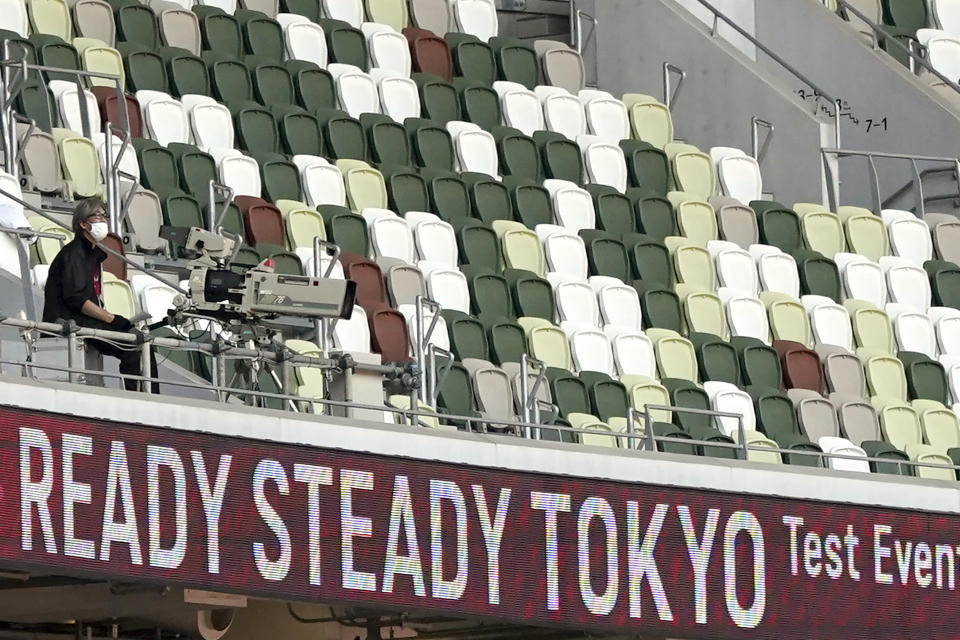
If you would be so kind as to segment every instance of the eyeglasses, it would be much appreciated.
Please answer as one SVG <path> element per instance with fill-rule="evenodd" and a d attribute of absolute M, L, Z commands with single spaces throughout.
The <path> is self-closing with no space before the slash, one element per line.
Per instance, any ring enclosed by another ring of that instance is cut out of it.
<path fill-rule="evenodd" d="M 103 222 L 107 221 L 107 217 L 105 213 L 102 212 L 92 215 L 85 220 L 89 222 L 94 221 L 99 221 Z"/>

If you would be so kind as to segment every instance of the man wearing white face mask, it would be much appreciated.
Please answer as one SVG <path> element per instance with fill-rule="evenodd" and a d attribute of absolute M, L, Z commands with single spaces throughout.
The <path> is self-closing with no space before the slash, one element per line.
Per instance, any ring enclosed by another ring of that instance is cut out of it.
<path fill-rule="evenodd" d="M 123 316 L 109 312 L 103 306 L 102 286 L 103 278 L 102 263 L 108 256 L 96 243 L 102 241 L 109 233 L 103 201 L 98 198 L 90 198 L 80 201 L 75 207 L 72 223 L 74 239 L 63 247 L 51 264 L 45 288 L 44 322 L 71 320 L 84 327 L 124 332 L 131 329 L 131 322 Z M 120 361 L 119 371 L 124 374 L 141 375 L 140 349 L 135 347 L 123 349 L 114 344 L 96 340 L 87 340 L 88 344 L 107 356 L 117 357 Z M 124 387 L 129 390 L 137 390 L 137 380 L 124 379 Z M 156 363 L 152 359 L 151 376 L 157 378 Z M 158 385 L 153 383 L 153 393 L 159 393 Z"/>

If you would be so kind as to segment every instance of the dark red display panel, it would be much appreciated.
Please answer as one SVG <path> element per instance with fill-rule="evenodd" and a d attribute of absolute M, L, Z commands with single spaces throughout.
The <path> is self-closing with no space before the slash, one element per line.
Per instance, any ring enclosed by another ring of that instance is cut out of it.
<path fill-rule="evenodd" d="M 394 608 L 492 617 L 524 623 L 679 637 L 713 638 L 843 639 L 960 638 L 958 517 L 824 503 L 532 474 L 370 455 L 80 419 L 0 407 L 0 563 L 72 574 L 115 577 L 298 600 L 376 604 Z"/>

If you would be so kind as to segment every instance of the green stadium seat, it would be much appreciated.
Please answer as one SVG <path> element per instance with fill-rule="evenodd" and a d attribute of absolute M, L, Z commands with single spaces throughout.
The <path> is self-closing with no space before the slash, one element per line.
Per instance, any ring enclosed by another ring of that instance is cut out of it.
<path fill-rule="evenodd" d="M 427 73 L 414 73 L 411 77 L 417 85 L 420 97 L 422 118 L 433 120 L 438 123 L 445 124 L 450 121 L 461 120 L 460 98 L 455 87 L 441 77 Z"/>
<path fill-rule="evenodd" d="M 231 106 L 234 117 L 234 126 L 237 139 L 237 147 L 252 153 L 273 153 L 278 149 L 279 141 L 279 136 L 274 118 L 270 111 L 253 102 L 249 102 L 244 104 Z"/>
<path fill-rule="evenodd" d="M 337 109 L 318 109 L 315 114 L 324 134 L 324 147 L 331 158 L 363 160 L 367 157 L 367 149 L 366 138 L 362 126 L 359 121 L 351 117 L 346 113 Z"/>
<path fill-rule="evenodd" d="M 520 362 L 526 353 L 526 336 L 522 327 L 510 318 L 503 318 L 489 317 L 485 323 L 487 328 L 488 342 L 490 349 L 490 354 L 494 363 L 501 366 L 505 363 L 512 362 Z"/>
<path fill-rule="evenodd" d="M 635 232 L 635 222 L 633 206 L 629 199 L 614 188 L 604 185 L 591 184 L 584 187 L 593 197 L 597 228 L 604 231 L 617 238 L 621 238 L 623 235 Z"/>
<path fill-rule="evenodd" d="M 321 205 L 316 208 L 323 218 L 326 226 L 326 234 L 328 239 L 340 247 L 342 251 L 366 256 L 369 248 L 369 242 L 367 226 L 363 218 L 345 207 L 334 205 Z"/>
<path fill-rule="evenodd" d="M 689 337 L 695 348 L 701 379 L 705 381 L 719 381 L 737 385 L 741 385 L 739 357 L 735 347 L 716 335 L 700 333 L 692 333 Z"/>
<path fill-rule="evenodd" d="M 58 114 L 53 97 L 50 93 L 46 85 L 41 78 L 35 77 L 26 81 L 16 95 L 14 109 L 32 120 L 39 129 L 49 133 L 59 122 Z"/>
<path fill-rule="evenodd" d="M 660 328 L 678 332 L 682 331 L 683 316 L 679 298 L 672 288 L 666 287 L 660 283 L 654 282 L 648 285 L 642 281 L 635 281 L 634 285 L 639 294 L 644 327 Z"/>
<path fill-rule="evenodd" d="M 286 60 L 284 65 L 290 74 L 294 85 L 297 104 L 308 111 L 313 112 L 320 109 L 333 109 L 337 107 L 337 100 L 334 82 L 329 73 L 312 62 L 300 60 Z"/>
<path fill-rule="evenodd" d="M 301 108 L 291 105 L 278 105 L 271 108 L 272 113 L 277 125 L 282 151 L 290 155 L 308 155 L 319 156 L 323 155 L 323 133 L 317 118 Z"/>
<path fill-rule="evenodd" d="M 247 55 L 244 61 L 250 74 L 256 101 L 267 107 L 294 104 L 296 99 L 293 81 L 289 71 L 281 64 L 263 56 Z"/>
<path fill-rule="evenodd" d="M 537 181 L 527 178 L 519 178 L 507 175 L 503 180 L 503 184 L 508 190 L 515 215 L 528 229 L 535 229 L 538 224 L 553 224 L 553 212 L 549 193 Z"/>
<path fill-rule="evenodd" d="M 497 78 L 497 72 L 496 63 L 493 52 L 490 46 L 472 34 L 451 32 L 444 36 L 450 50 L 455 75 L 489 87 Z"/>
<path fill-rule="evenodd" d="M 672 204 L 666 197 L 645 195 L 634 189 L 628 189 L 626 194 L 633 202 L 637 230 L 658 240 L 662 241 L 668 237 L 677 235 L 677 226 Z"/>
<path fill-rule="evenodd" d="M 644 281 L 649 284 L 658 283 L 662 286 L 670 287 L 673 283 L 672 268 L 668 249 L 663 243 L 648 235 L 637 233 L 628 233 L 623 235 L 621 239 L 626 249 L 633 278 Z"/>
<path fill-rule="evenodd" d="M 429 194 L 425 179 L 411 167 L 395 165 L 381 165 L 380 170 L 384 177 L 388 196 L 388 205 L 391 210 L 401 215 L 410 211 L 431 212 Z M 404 133 L 404 142 L 406 138 Z"/>
<path fill-rule="evenodd" d="M 477 316 L 487 316 L 497 318 L 511 318 L 515 317 L 509 286 L 505 278 L 486 266 L 463 265 L 461 269 L 467 280 L 470 295 L 472 312 Z"/>
<path fill-rule="evenodd" d="M 430 210 L 437 214 L 441 219 L 455 226 L 470 219 L 472 210 L 468 191 L 466 186 L 458 176 L 449 171 L 425 168 L 420 172 L 426 184 L 430 198 Z"/>
<path fill-rule="evenodd" d="M 118 49 L 122 54 L 126 78 L 126 87 L 128 91 L 133 92 L 145 90 L 161 91 L 168 94 L 170 91 L 166 68 L 163 58 L 153 49 L 147 49 L 136 43 L 119 42 Z"/>
<path fill-rule="evenodd" d="M 927 272 L 930 280 L 933 304 L 937 306 L 960 309 L 960 267 L 952 262 L 941 260 L 931 260 L 924 263 L 924 268 Z"/>
<path fill-rule="evenodd" d="M 802 295 L 819 295 L 828 297 L 837 302 L 842 300 L 842 285 L 836 264 L 830 259 L 814 251 L 803 249 L 797 249 L 791 252 L 797 264 L 800 279 Z"/>
<path fill-rule="evenodd" d="M 244 53 L 243 44 L 243 37 L 238 20 L 218 7 L 197 4 L 192 7 L 192 11 L 197 15 L 200 24 L 202 48 L 206 51 L 212 51 L 226 58 L 239 60 Z"/>
<path fill-rule="evenodd" d="M 210 82 L 206 65 L 203 60 L 186 50 L 173 47 L 162 47 L 158 52 L 165 63 L 167 76 L 172 95 L 176 97 L 193 94 L 202 95 L 210 95 L 211 91 Z"/>
<path fill-rule="evenodd" d="M 669 190 L 672 178 L 669 161 L 665 153 L 661 150 L 648 143 L 637 140 L 620 140 L 620 146 L 624 153 L 628 171 L 629 185 L 651 195 L 665 196 Z"/>
<path fill-rule="evenodd" d="M 73 46 L 54 35 L 35 33 L 29 36 L 28 40 L 34 47 L 38 62 L 45 66 L 66 69 L 78 70 L 82 68 L 79 55 Z M 69 74 L 52 71 L 45 71 L 44 75 L 47 82 L 54 80 L 75 81 L 75 76 Z"/>
<path fill-rule="evenodd" d="M 449 133 L 441 124 L 422 118 L 409 118 L 403 123 L 409 137 L 414 160 L 419 167 L 452 171 L 454 167 L 454 147 Z"/>
<path fill-rule="evenodd" d="M 405 166 L 411 163 L 411 154 L 407 132 L 404 127 L 385 115 L 369 113 L 365 113 L 360 115 L 360 122 L 364 129 L 367 142 L 369 146 L 369 156 L 372 161 L 381 164 Z"/>
<path fill-rule="evenodd" d="M 489 44 L 494 53 L 494 57 L 496 62 L 498 79 L 506 81 L 516 82 L 531 90 L 538 84 L 539 76 L 539 62 L 534 48 L 519 39 L 507 37 L 496 36 L 490 39 Z"/>
<path fill-rule="evenodd" d="M 369 63 L 366 39 L 361 31 L 340 20 L 324 19 L 317 22 L 323 29 L 326 37 L 329 60 L 334 63 L 349 64 L 357 67 L 364 71 L 368 71 Z"/>
<path fill-rule="evenodd" d="M 617 278 L 622 281 L 630 281 L 630 269 L 626 249 L 621 241 L 609 233 L 597 230 L 583 229 L 579 234 L 583 240 L 586 249 L 590 274 Z"/>
<path fill-rule="evenodd" d="M 508 127 L 495 127 L 491 131 L 497 143 L 499 161 L 501 172 L 506 176 L 522 177 L 538 181 L 541 177 L 539 154 L 537 146 L 533 139 L 525 135 L 518 130 Z"/>
<path fill-rule="evenodd" d="M 140 184 L 155 193 L 162 198 L 167 194 L 178 191 L 180 187 L 180 179 L 176 156 L 172 151 L 149 139 L 140 138 L 132 140 L 132 144 L 137 155 L 140 168 Z"/>
<path fill-rule="evenodd" d="M 501 113 L 499 97 L 489 85 L 473 81 L 468 78 L 453 78 L 453 84 L 457 91 L 460 102 L 460 112 L 464 120 L 476 124 L 486 131 L 490 131 L 501 123 Z"/>
<path fill-rule="evenodd" d="M 456 359 L 461 361 L 468 358 L 489 360 L 489 350 L 485 328 L 481 322 L 467 314 L 456 310 L 446 309 L 441 312 L 445 322 L 451 349 Z"/>
<path fill-rule="evenodd" d="M 472 381 L 469 373 L 460 362 L 453 362 L 446 377 L 438 390 L 437 409 L 445 414 L 472 417 L 477 415 L 474 403 L 474 397 Z M 466 428 L 466 421 L 448 420 L 449 424 L 462 428 Z"/>
<path fill-rule="evenodd" d="M 243 40 L 244 51 L 248 54 L 258 56 L 280 64 L 284 61 L 285 48 L 282 27 L 274 20 L 262 12 L 248 9 L 239 9 L 233 14 L 239 24 Z"/>
<path fill-rule="evenodd" d="M 149 7 L 134 0 L 109 0 L 113 8 L 118 40 L 122 42 L 135 43 L 151 51 L 155 51 L 161 44 L 160 36 L 155 14 Z"/>
<path fill-rule="evenodd" d="M 497 220 L 513 220 L 512 204 L 507 187 L 502 183 L 485 174 L 466 172 L 461 174 L 461 178 L 466 186 L 469 193 L 473 216 L 485 223 L 490 224 Z"/>
<path fill-rule="evenodd" d="M 207 63 L 212 93 L 213 97 L 228 106 L 243 104 L 253 99 L 253 92 L 252 83 L 246 66 L 237 60 L 221 58 L 204 51 L 203 57 Z"/>
<path fill-rule="evenodd" d="M 583 160 L 579 146 L 560 133 L 545 131 L 536 131 L 532 136 L 539 149 L 543 171 L 546 178 L 566 180 L 578 185 L 583 182 Z"/>
<path fill-rule="evenodd" d="M 930 400 L 945 404 L 949 401 L 949 392 L 947 380 L 943 365 L 939 362 L 924 354 L 914 352 L 900 351 L 897 356 L 903 365 L 907 383 L 908 395 L 911 400 Z"/>
<path fill-rule="evenodd" d="M 668 391 L 670 398 L 670 404 L 674 406 L 701 411 L 710 411 L 711 407 L 709 397 L 706 392 L 695 383 L 687 379 L 669 378 L 663 378 L 660 382 Z M 673 411 L 673 423 L 688 433 L 694 433 L 706 429 L 713 429 L 712 420 L 708 415 L 678 411 Z"/>
<path fill-rule="evenodd" d="M 778 353 L 772 348 L 756 338 L 740 336 L 731 338 L 730 342 L 736 351 L 739 359 L 741 373 L 744 385 L 778 388 L 782 387 L 782 372 Z"/>
<path fill-rule="evenodd" d="M 749 202 L 749 206 L 756 212 L 758 221 L 761 242 L 768 245 L 774 246 L 789 254 L 803 246 L 803 237 L 800 219 L 794 211 L 775 201 L 758 201 Z"/>
<path fill-rule="evenodd" d="M 789 398 L 775 387 L 763 387 L 750 385 L 746 389 L 753 399 L 758 429 L 775 441 L 780 448 L 792 451 L 818 452 L 819 448 L 802 435 L 793 405 Z M 784 453 L 783 460 L 789 464 L 818 467 L 823 465 L 820 456 Z"/>
<path fill-rule="evenodd" d="M 453 223 L 456 230 L 459 254 L 463 264 L 468 265 L 483 266 L 499 272 L 502 258 L 499 239 L 493 229 L 488 225 L 476 220 L 465 220 L 458 225 Z"/>
<path fill-rule="evenodd" d="M 535 273 L 520 269 L 507 269 L 502 273 L 510 288 L 515 311 L 519 317 L 527 317 L 540 318 L 552 322 L 555 315 L 555 306 L 552 287 L 548 281 L 540 277 Z"/>
<path fill-rule="evenodd" d="M 176 158 L 180 187 L 186 192 L 194 196 L 205 208 L 209 203 L 209 181 L 218 181 L 217 169 L 214 159 L 208 154 L 191 145 L 178 143 L 170 143 L 166 149 Z"/>
<path fill-rule="evenodd" d="M 297 200 L 301 198 L 302 188 L 299 171 L 295 164 L 288 160 L 281 154 L 260 152 L 253 154 L 260 166 L 262 189 L 264 198 L 274 203 L 280 200 Z"/>

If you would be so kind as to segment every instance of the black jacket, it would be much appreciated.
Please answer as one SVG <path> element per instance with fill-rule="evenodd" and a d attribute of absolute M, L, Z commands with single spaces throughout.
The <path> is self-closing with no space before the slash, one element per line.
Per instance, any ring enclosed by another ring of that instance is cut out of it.
<path fill-rule="evenodd" d="M 54 259 L 50 267 L 45 287 L 45 299 L 43 315 L 43 322 L 56 322 L 60 320 L 74 320 L 81 326 L 104 328 L 103 323 L 82 313 L 81 309 L 85 301 L 89 300 L 99 306 L 103 306 L 102 300 L 98 299 L 94 281 L 94 268 L 103 284 L 101 263 L 106 259 L 107 255 L 103 250 L 93 245 L 81 235 L 77 235 L 73 240 L 65 245 Z"/>

